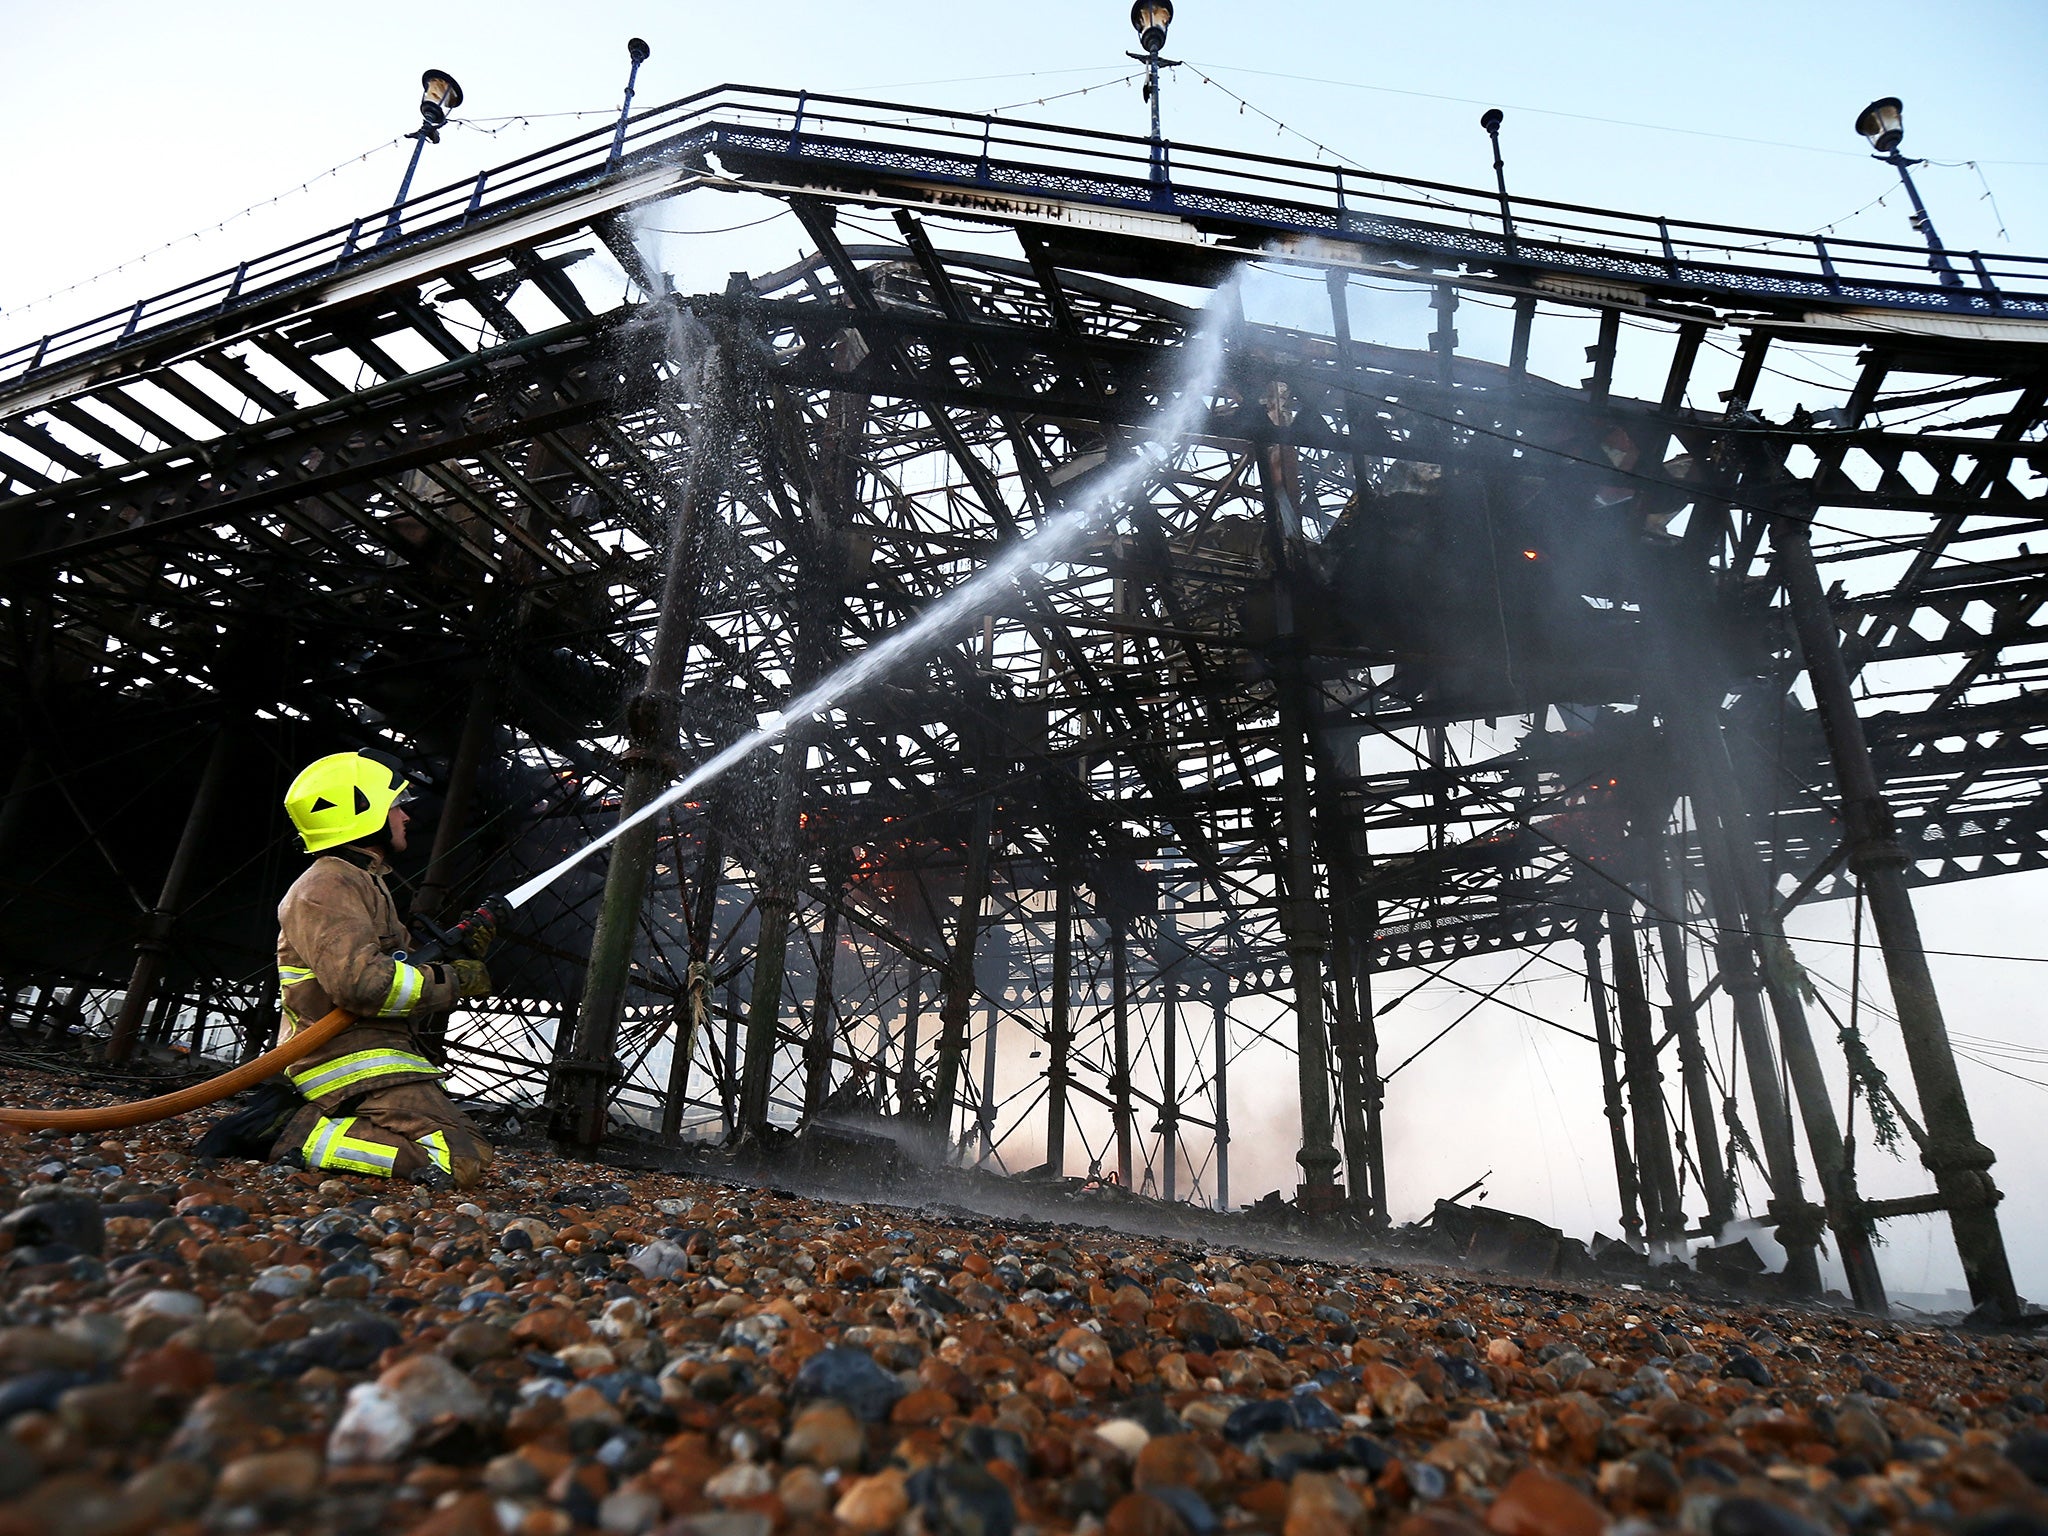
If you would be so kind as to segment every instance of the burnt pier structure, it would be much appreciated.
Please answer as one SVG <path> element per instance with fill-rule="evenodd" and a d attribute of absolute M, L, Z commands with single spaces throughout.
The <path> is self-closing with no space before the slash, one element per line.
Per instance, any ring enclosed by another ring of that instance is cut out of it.
<path fill-rule="evenodd" d="M 1412 983 L 1501 950 L 1583 970 L 1625 1232 L 1650 1254 L 1762 1214 L 1810 1288 L 1825 1235 L 1863 1305 L 1883 1305 L 1872 1226 L 1902 1213 L 1945 1212 L 1978 1303 L 2013 1311 L 1990 1152 L 1976 1135 L 1913 911 L 1916 888 L 2048 865 L 2041 485 L 2048 386 L 2048 261 L 1949 253 L 1960 283 L 1931 282 L 1923 249 L 1698 225 L 1210 148 L 799 92 L 726 86 L 664 105 L 0 355 L 0 674 L 6 730 L 0 996 L 16 1037 L 102 1035 L 111 1059 L 172 1047 L 215 1058 L 262 1050 L 277 1022 L 270 914 L 297 861 L 271 808 L 302 761 L 346 745 L 383 745 L 427 766 L 442 816 L 410 889 L 430 917 L 545 868 L 1121 472 L 1170 397 L 1203 388 L 1196 424 L 1084 540 L 1005 585 L 970 622 L 648 824 L 525 908 L 494 967 L 504 992 L 435 1041 L 460 1089 L 542 1111 L 564 1145 L 770 1136 L 824 1114 L 887 1114 L 957 1161 L 1107 1176 L 1167 1198 L 1229 1204 L 1232 1069 L 1254 1048 L 1296 1056 L 1301 1207 L 1388 1221 L 1380 1019 Z M 1804 901 L 1859 901 L 1912 1071 L 1909 1096 L 1873 1078 L 1852 1024 L 1823 1030 L 1783 924 Z M 648 209 L 721 212 L 732 196 L 793 218 L 787 264 L 692 286 L 664 270 Z M 1911 1131 L 1932 1188 L 1906 1200 L 1863 1199 L 1825 1074 L 1838 1042 Z M 1247 311 L 1236 277 L 1249 265 L 1302 291 L 1285 324 Z M 1186 344 L 1201 323 L 1222 329 L 1219 376 L 1190 381 Z M 1734 1072 L 1702 1044 L 1717 1009 L 1738 1045 Z M 1397 299 L 1428 328 L 1366 323 Z"/>

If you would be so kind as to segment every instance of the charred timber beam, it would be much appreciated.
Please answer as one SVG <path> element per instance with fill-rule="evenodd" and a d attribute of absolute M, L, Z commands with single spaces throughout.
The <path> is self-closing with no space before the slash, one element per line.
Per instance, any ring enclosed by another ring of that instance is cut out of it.
<path fill-rule="evenodd" d="M 406 418 L 404 412 L 432 406 L 437 400 L 458 399 L 464 407 L 475 403 L 479 387 L 504 384 L 503 373 L 513 362 L 528 363 L 548 355 L 559 369 L 563 349 L 589 350 L 623 322 L 615 315 L 550 329 L 354 391 L 346 391 L 286 414 L 248 423 L 237 423 L 217 437 L 195 442 L 186 434 L 176 434 L 167 446 L 117 466 L 96 467 L 43 493 L 14 498 L 0 505 L 6 516 L 57 510 L 97 497 L 132 495 L 134 483 L 143 477 L 188 465 L 195 457 L 212 464 L 227 465 L 278 453 L 280 444 L 295 441 L 309 430 L 332 430 L 343 417 L 353 418 L 351 433 L 367 425 L 386 432 Z M 508 441 L 533 434 L 532 419 L 506 413 L 515 430 L 469 435 L 493 441 Z M 314 475 L 296 484 L 324 483 L 328 477 Z M 458 450 L 443 457 L 461 457 Z"/>
<path fill-rule="evenodd" d="M 1944 509 L 1951 513 L 1933 531 L 1894 585 L 1896 592 L 1911 593 L 1932 573 L 1945 546 L 1961 527 L 1964 513 L 1993 514 L 2008 509 L 1996 499 L 1986 499 L 1986 493 L 1995 485 L 1998 467 L 1995 461 L 1999 448 L 2018 444 L 2041 420 L 2044 408 L 2048 408 L 2048 384 L 2032 381 L 2008 411 L 1990 442 L 1982 446 L 1974 472 Z M 1832 486 L 1826 491 L 1830 503 L 1834 500 Z"/>
<path fill-rule="evenodd" d="M 434 436 L 409 447 L 395 448 L 375 458 L 296 478 L 277 475 L 241 489 L 217 489 L 214 482 L 192 479 L 182 488 L 167 488 L 172 506 L 131 525 L 123 522 L 103 502 L 79 503 L 80 509 L 100 512 L 100 526 L 90 529 L 67 523 L 54 498 L 45 498 L 42 506 L 0 505 L 0 523 L 31 513 L 38 527 L 9 524 L 0 528 L 8 552 L 0 555 L 0 567 L 21 570 L 153 544 L 199 527 L 231 525 L 275 508 L 344 490 L 451 459 L 474 456 L 505 444 L 587 423 L 611 408 L 607 400 L 589 399 L 516 415 L 486 430 Z"/>
<path fill-rule="evenodd" d="M 791 200 L 797 213 L 838 275 L 859 327 L 896 382 L 921 404 L 932 428 L 1005 538 L 1018 538 L 1022 533 L 995 477 L 968 444 L 944 410 L 950 391 L 938 382 L 944 375 L 915 369 L 900 337 L 889 334 L 885 317 L 863 273 L 838 239 L 826 208 L 802 197 Z M 1030 572 L 1018 575 L 1017 584 L 1078 677 L 1092 677 L 1092 668 L 1061 624 L 1057 607 Z M 1205 870 L 1216 870 L 1218 862 L 1205 828 L 1190 814 L 1175 820 L 1183 841 Z M 1135 760 L 1156 796 L 1169 801 L 1183 793 L 1178 776 L 1141 753 Z M 969 399 L 983 409 L 1005 409 L 985 388 L 969 392 Z M 1094 413 L 1085 405 L 1078 414 L 1088 417 Z M 858 382 L 831 387 L 859 388 Z M 754 313 L 766 313 L 756 300 Z M 834 372 L 845 380 L 854 374 Z M 1026 403 L 1021 409 L 1043 409 Z"/>

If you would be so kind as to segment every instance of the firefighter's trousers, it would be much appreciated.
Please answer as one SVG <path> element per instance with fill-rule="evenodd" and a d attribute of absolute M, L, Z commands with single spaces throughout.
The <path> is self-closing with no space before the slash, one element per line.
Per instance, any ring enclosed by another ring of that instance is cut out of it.
<path fill-rule="evenodd" d="M 437 1082 L 417 1080 L 357 1095 L 323 1110 L 310 1103 L 295 1116 L 277 1142 L 278 1152 L 296 1151 L 309 1169 L 402 1179 L 431 1164 L 450 1174 L 458 1188 L 467 1189 L 478 1183 L 494 1158 L 491 1147 L 471 1121 L 457 1109 Z"/>

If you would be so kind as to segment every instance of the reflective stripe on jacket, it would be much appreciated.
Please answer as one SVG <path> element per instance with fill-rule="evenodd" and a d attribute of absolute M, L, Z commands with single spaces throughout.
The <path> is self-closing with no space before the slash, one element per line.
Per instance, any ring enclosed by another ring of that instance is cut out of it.
<path fill-rule="evenodd" d="M 378 1048 L 351 1052 L 310 1066 L 302 1064 L 287 1068 L 287 1075 L 305 1098 L 314 1101 L 362 1091 L 373 1084 L 383 1085 L 382 1079 L 400 1080 L 443 1075 L 431 1061 L 411 1051 Z"/>

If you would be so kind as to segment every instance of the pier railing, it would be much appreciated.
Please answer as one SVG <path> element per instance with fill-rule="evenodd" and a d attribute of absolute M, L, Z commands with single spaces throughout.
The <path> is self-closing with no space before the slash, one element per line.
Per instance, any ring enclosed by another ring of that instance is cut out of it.
<path fill-rule="evenodd" d="M 1519 196 L 1503 204 L 1496 191 L 1387 175 L 1357 168 L 1017 119 L 770 88 L 724 85 L 634 114 L 616 154 L 613 125 L 594 129 L 166 291 L 0 351 L 0 391 L 42 372 L 270 302 L 299 289 L 501 219 L 604 186 L 654 196 L 693 166 L 723 169 L 740 185 L 775 191 L 808 186 L 845 193 L 915 185 L 965 215 L 1031 217 L 1030 204 L 1080 206 L 1171 216 L 1258 250 L 1260 235 L 1319 235 L 1415 259 L 1428 270 L 1553 275 L 1578 282 L 1560 290 L 1598 299 L 1660 292 L 1772 309 L 1871 307 L 1983 318 L 2048 319 L 2048 258 L 1949 250 L 1961 287 L 1934 282 L 1927 248 L 1675 219 Z"/>

